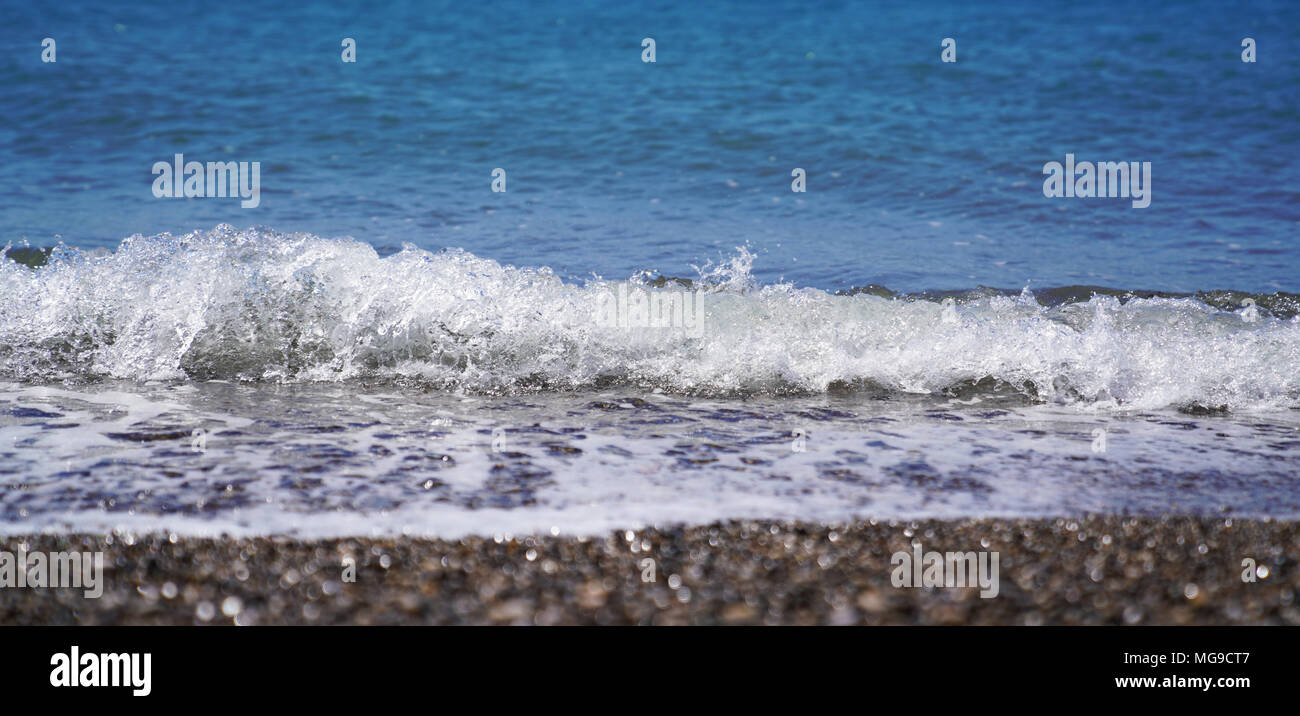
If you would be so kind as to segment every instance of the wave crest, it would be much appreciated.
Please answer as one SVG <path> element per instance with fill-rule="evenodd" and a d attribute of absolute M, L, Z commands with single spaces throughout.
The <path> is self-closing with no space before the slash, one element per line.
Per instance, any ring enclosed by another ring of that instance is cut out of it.
<path fill-rule="evenodd" d="M 695 281 L 631 278 L 628 285 L 648 291 L 699 290 L 705 302 L 703 331 L 614 326 L 598 317 L 613 284 L 597 278 L 580 285 L 563 282 L 548 269 L 511 267 L 455 249 L 431 252 L 409 245 L 385 258 L 363 242 L 222 225 L 209 232 L 128 238 L 112 253 L 56 248 L 42 268 L 0 261 L 0 376 L 25 381 L 104 378 L 139 380 L 203 379 L 297 381 L 396 379 L 476 392 L 507 392 L 628 385 L 690 394 L 815 393 L 841 389 L 976 397 L 989 392 L 1097 406 L 1152 408 L 1175 405 L 1216 411 L 1300 407 L 1300 319 L 1256 305 L 1234 311 L 1194 297 L 1121 297 L 1101 294 L 1044 306 L 1027 288 L 1017 296 L 984 291 L 939 301 L 862 291 L 841 295 L 785 284 L 757 285 L 748 271 L 754 258 L 744 249 L 723 265 L 702 267 Z"/>

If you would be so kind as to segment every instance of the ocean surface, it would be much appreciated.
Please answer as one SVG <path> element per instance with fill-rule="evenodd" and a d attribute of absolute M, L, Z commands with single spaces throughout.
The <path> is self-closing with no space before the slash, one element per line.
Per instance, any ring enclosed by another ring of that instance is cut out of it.
<path fill-rule="evenodd" d="M 1300 6 L 1297 2 L 1165 3 L 526 3 L 398 3 L 381 5 L 4 3 L 0 42 L 0 244 L 13 260 L 0 261 L 0 533 L 70 530 L 302 535 L 576 533 L 731 518 L 840 520 L 1109 513 L 1300 517 Z M 1123 198 L 1044 198 L 1043 165 L 1069 154 L 1081 161 L 1151 162 L 1151 206 L 1139 210 Z M 261 205 L 242 209 L 238 198 L 155 198 L 151 168 L 180 154 L 190 161 L 261 162 Z M 687 308 L 655 327 L 628 294 Z M 342 38 L 356 39 L 357 63 L 340 61 Z M 945 37 L 956 39 L 957 63 L 939 61 Z M 57 40 L 57 62 L 40 61 L 44 37 Z M 1243 37 L 1256 40 L 1257 62 L 1241 62 Z M 642 38 L 656 39 L 656 62 L 642 62 Z M 791 192 L 793 169 L 806 171 L 807 192 Z M 492 192 L 493 169 L 506 170 L 506 192 Z"/>

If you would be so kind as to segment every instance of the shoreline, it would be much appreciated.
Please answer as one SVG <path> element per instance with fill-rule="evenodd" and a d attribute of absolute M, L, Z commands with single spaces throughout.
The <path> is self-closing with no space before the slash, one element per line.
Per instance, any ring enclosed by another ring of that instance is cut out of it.
<path fill-rule="evenodd" d="M 87 600 L 79 589 L 0 588 L 0 624 L 868 624 L 873 625 L 1300 624 L 1299 522 L 1181 516 L 1153 517 L 1098 515 L 1074 518 L 861 521 L 840 525 L 745 520 L 697 526 L 665 527 L 586 538 L 543 535 L 507 539 L 345 538 L 306 540 L 277 536 L 246 538 L 62 535 L 5 536 L 3 551 L 57 552 L 73 550 L 104 551 L 103 597 Z M 978 587 L 905 588 L 891 585 L 891 554 L 912 551 L 917 540 L 925 551 L 998 552 L 1001 585 L 995 598 L 981 599 Z M 1242 581 L 1242 560 L 1249 557 L 1268 570 L 1252 582 Z M 356 581 L 344 580 L 345 557 L 353 561 Z"/>

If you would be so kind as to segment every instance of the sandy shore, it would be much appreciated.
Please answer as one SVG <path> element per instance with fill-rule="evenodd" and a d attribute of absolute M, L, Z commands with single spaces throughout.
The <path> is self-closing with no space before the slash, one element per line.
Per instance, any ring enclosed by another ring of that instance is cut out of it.
<path fill-rule="evenodd" d="M 309 541 L 281 538 L 225 539 L 50 535 L 3 538 L 6 551 L 103 550 L 106 588 L 101 599 L 85 599 L 74 589 L 0 589 L 0 624 L 1116 624 L 1300 624 L 1300 570 L 1300 523 L 1177 517 L 1167 518 L 1094 517 L 1081 519 L 872 522 L 838 525 L 743 522 L 621 533 L 586 539 L 546 536 L 452 540 L 355 538 Z M 897 588 L 891 585 L 890 555 L 911 549 L 917 539 L 926 551 L 997 551 L 1001 584 L 997 598 L 982 599 L 974 588 Z M 1248 556 L 1264 567 L 1253 583 L 1243 582 L 1241 562 Z M 344 580 L 345 557 L 355 563 L 355 581 Z"/>

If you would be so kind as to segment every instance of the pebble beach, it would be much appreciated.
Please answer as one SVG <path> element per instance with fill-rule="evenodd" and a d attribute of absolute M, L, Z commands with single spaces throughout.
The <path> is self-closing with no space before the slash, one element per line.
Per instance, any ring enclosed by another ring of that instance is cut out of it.
<path fill-rule="evenodd" d="M 1295 522 L 1224 518 L 1094 516 L 1085 518 L 869 521 L 838 525 L 749 521 L 622 531 L 596 537 L 498 535 L 448 540 L 412 538 L 299 540 L 285 537 L 199 538 L 162 535 L 39 535 L 5 538 L 5 549 L 54 552 L 75 549 L 105 552 L 103 598 L 87 599 L 75 589 L 0 589 L 0 622 L 7 624 L 160 624 L 759 625 L 1300 625 L 1296 555 L 1300 555 L 1300 526 Z M 911 550 L 918 540 L 927 551 L 991 551 L 1000 555 L 1000 593 L 983 600 L 977 588 L 901 588 L 891 585 L 890 554 Z M 1255 559 L 1254 581 L 1244 581 L 1242 559 Z"/>

